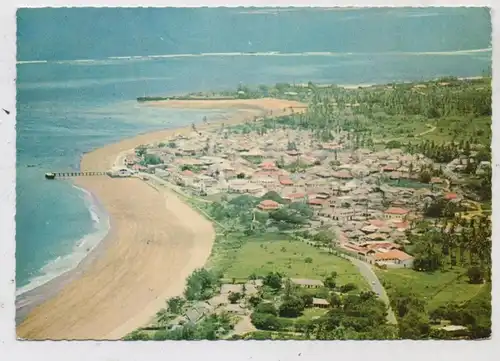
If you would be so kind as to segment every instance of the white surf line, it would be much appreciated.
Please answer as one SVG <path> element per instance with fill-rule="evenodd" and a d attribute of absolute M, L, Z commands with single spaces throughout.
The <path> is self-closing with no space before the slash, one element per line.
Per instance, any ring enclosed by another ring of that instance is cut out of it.
<path fill-rule="evenodd" d="M 46 63 L 49 61 L 45 60 L 34 60 L 30 61 L 17 61 L 16 64 L 31 64 L 42 63 Z"/>
<path fill-rule="evenodd" d="M 258 52 L 230 52 L 196 53 L 168 54 L 148 55 L 140 56 L 136 55 L 130 56 L 116 56 L 99 59 L 86 59 L 64 60 L 43 60 L 17 61 L 16 64 L 54 63 L 91 63 L 104 62 L 112 60 L 144 60 L 162 58 L 204 57 L 244 56 L 341 56 L 370 55 L 370 54 L 383 55 L 455 55 L 479 53 L 491 52 L 493 48 L 489 47 L 490 48 L 460 50 L 452 51 L 420 52 L 378 52 L 365 53 L 361 52 L 357 53 L 349 52 L 330 52 L 326 51 L 310 52 L 282 52 L 278 51 Z"/>

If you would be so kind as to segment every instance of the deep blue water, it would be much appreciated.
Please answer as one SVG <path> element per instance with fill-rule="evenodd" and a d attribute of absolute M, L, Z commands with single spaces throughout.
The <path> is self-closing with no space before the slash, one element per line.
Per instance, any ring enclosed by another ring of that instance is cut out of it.
<path fill-rule="evenodd" d="M 175 94 L 191 91 L 235 88 L 239 82 L 256 85 L 280 82 L 331 82 L 339 84 L 375 83 L 403 80 L 427 79 L 445 75 L 464 76 L 480 75 L 491 68 L 491 51 L 470 52 L 470 50 L 490 48 L 490 14 L 484 9 L 373 9 L 337 11 L 312 10 L 248 13 L 248 9 L 25 9 L 18 12 L 18 36 L 17 151 L 17 228 L 16 279 L 18 288 L 39 284 L 75 265 L 106 232 L 106 216 L 92 197 L 62 181 L 44 181 L 43 172 L 50 170 L 77 169 L 82 153 L 111 142 L 146 131 L 199 122 L 207 112 L 140 108 L 133 99 L 141 95 Z M 225 53 L 230 52 L 282 52 L 278 55 L 219 55 L 201 56 L 200 53 Z M 199 54 L 195 56 L 152 58 L 148 56 L 168 54 Z M 332 52 L 336 54 L 308 56 L 293 54 L 299 52 Z M 129 60 L 109 58 L 138 56 Z M 37 60 L 47 61 L 43 63 L 28 63 Z"/>

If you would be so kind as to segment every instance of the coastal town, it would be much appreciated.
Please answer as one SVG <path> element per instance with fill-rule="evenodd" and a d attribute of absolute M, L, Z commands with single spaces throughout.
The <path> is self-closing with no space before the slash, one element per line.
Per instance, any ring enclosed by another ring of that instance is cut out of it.
<path fill-rule="evenodd" d="M 490 161 L 477 161 L 476 153 L 468 150 L 447 162 L 437 162 L 420 152 L 409 152 L 397 147 L 387 147 L 387 142 L 360 147 L 352 131 L 338 128 L 331 132 L 328 141 L 321 140 L 309 129 L 288 126 L 284 120 L 276 124 L 277 115 L 247 120 L 242 124 L 230 126 L 219 124 L 206 130 L 193 124 L 190 133 L 176 134 L 159 142 L 142 145 L 123 155 L 109 174 L 115 177 L 139 177 L 150 183 L 168 187 L 192 202 L 216 224 L 222 233 L 241 232 L 249 237 L 256 234 L 279 232 L 348 261 L 358 268 L 365 280 L 365 289 L 361 288 L 361 297 L 378 298 L 387 309 L 382 324 L 397 325 L 390 301 L 376 274 L 385 270 L 398 269 L 424 269 L 427 261 L 412 253 L 412 240 L 427 232 L 449 232 L 450 223 L 428 222 L 432 208 L 441 207 L 457 221 L 481 214 L 469 191 L 458 180 L 466 168 L 478 177 L 491 169 Z M 185 304 L 186 300 L 174 299 L 183 306 L 164 320 L 168 333 L 181 329 L 187 324 L 194 325 L 220 315 L 236 315 L 236 320 L 214 321 L 219 327 L 216 338 L 241 338 L 258 330 L 277 330 L 281 327 L 260 316 L 287 314 L 282 309 L 290 297 L 290 289 L 311 289 L 302 301 L 302 311 L 293 312 L 297 318 L 305 310 L 316 315 L 312 319 L 317 320 L 330 309 L 335 295 L 345 301 L 352 292 L 350 284 L 335 288 L 326 286 L 328 277 L 335 279 L 336 275 L 308 279 L 301 274 L 270 273 L 257 276 L 248 274 L 246 279 L 218 281 L 210 297 L 198 298 L 199 302 Z M 222 222 L 214 210 L 245 198 L 252 204 L 244 209 L 248 222 Z M 468 331 L 467 327 L 445 323 L 433 327 L 445 338 Z M 280 328 L 300 339 L 310 332 L 294 323 Z M 273 277 L 280 279 L 271 298 L 262 295 L 272 282 Z M 331 338 L 316 332 L 315 339 Z M 297 93 L 286 92 L 285 96 L 296 97 Z M 134 333 L 131 339 L 147 337 Z M 303 218 L 299 221 L 291 220 L 296 215 Z M 298 108 L 296 115 L 304 111 Z"/>
<path fill-rule="evenodd" d="M 124 162 L 125 169 L 117 170 L 117 175 L 151 174 L 180 188 L 184 192 L 195 197 L 208 198 L 223 194 L 230 196 L 245 194 L 260 197 L 274 191 L 287 203 L 303 202 L 312 209 L 315 216 L 308 227 L 326 226 L 336 230 L 339 246 L 356 255 L 362 256 L 371 263 L 393 267 L 412 267 L 412 256 L 399 250 L 400 246 L 388 239 L 404 244 L 407 240 L 405 235 L 411 224 L 421 218 L 424 208 L 436 198 L 442 198 L 451 203 L 459 203 L 465 198 L 459 190 L 450 190 L 450 181 L 442 177 L 432 176 L 425 187 L 419 181 L 419 175 L 422 170 L 435 167 L 434 162 L 421 154 L 409 155 L 398 149 L 372 151 L 368 149 L 349 150 L 344 148 L 347 135 L 343 133 L 338 134 L 337 141 L 323 143 L 315 141 L 311 134 L 305 131 L 281 129 L 262 135 L 255 132 L 245 133 L 235 133 L 221 127 L 220 131 L 207 133 L 195 132 L 187 136 L 179 135 L 166 140 L 162 143 L 148 145 L 125 157 Z M 264 199 L 255 207 L 257 212 L 275 211 L 281 207 L 280 203 L 271 199 Z M 465 158 L 452 160 L 449 166 L 454 170 L 464 169 Z M 489 162 L 483 162 L 476 167 L 478 173 L 491 166 Z M 154 164 L 146 164 L 153 159 Z"/>
<path fill-rule="evenodd" d="M 398 240 L 403 243 L 410 223 L 418 218 L 426 203 L 439 196 L 456 203 L 461 196 L 446 189 L 447 181 L 435 176 L 430 180 L 433 190 L 426 188 L 415 189 L 408 186 L 398 187 L 400 180 L 418 182 L 418 175 L 421 169 L 432 165 L 432 161 L 421 155 L 408 155 L 399 150 L 373 152 L 367 149 L 360 149 L 354 152 L 343 150 L 342 133 L 336 142 L 316 143 L 308 133 L 281 129 L 263 136 L 256 133 L 226 135 L 225 131 L 213 134 L 203 134 L 195 133 L 189 136 L 181 136 L 166 140 L 165 145 L 150 145 L 141 157 L 131 154 L 125 158 L 125 164 L 131 172 L 150 173 L 181 188 L 185 192 L 194 196 L 207 197 L 222 194 L 232 195 L 245 194 L 261 197 L 270 192 L 276 192 L 288 203 L 303 202 L 313 209 L 315 217 L 308 226 L 330 226 L 338 229 L 339 246 L 356 254 L 361 254 L 374 263 L 382 263 L 394 267 L 411 267 L 411 256 L 398 250 L 399 246 L 387 239 Z M 256 207 L 256 211 L 265 212 L 274 211 L 280 208 L 280 203 L 270 199 L 264 199 Z M 145 156 L 147 160 L 157 156 L 161 163 L 156 165 L 142 165 Z M 288 171 L 298 165 L 302 168 L 297 172 Z M 412 163 L 413 174 L 408 173 Z"/>
<path fill-rule="evenodd" d="M 19 8 L 11 13 L 17 32 L 17 50 L 8 57 L 15 72 L 15 105 L 5 105 L 0 124 L 7 138 L 5 157 L 12 179 L 7 183 L 6 228 L 5 254 L 7 267 L 15 251 L 15 272 L 6 276 L 5 310 L 18 341 L 157 341 L 140 345 L 160 351 L 172 347 L 169 357 L 187 359 L 198 347 L 211 347 L 210 359 L 279 358 L 283 360 L 344 356 L 343 344 L 322 341 L 358 340 L 362 341 L 415 340 L 484 341 L 448 343 L 454 361 L 473 359 L 495 342 L 493 328 L 494 159 L 492 10 L 486 7 L 335 7 L 257 7 Z M 409 347 L 389 348 L 383 358 L 442 358 L 446 351 L 439 342 L 412 353 Z M 368 347 L 354 350 L 354 358 L 372 358 L 379 342 L 368 342 Z M 267 352 L 281 343 L 244 341 L 289 341 L 281 353 Z M 107 347 L 99 347 L 96 354 L 109 355 Z"/>

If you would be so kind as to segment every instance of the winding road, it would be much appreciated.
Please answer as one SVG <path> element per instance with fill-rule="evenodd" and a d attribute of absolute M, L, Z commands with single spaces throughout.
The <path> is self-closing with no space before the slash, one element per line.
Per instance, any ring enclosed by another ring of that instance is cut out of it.
<path fill-rule="evenodd" d="M 370 265 L 358 259 L 344 255 L 344 257 L 350 260 L 359 270 L 361 274 L 368 282 L 373 292 L 375 292 L 378 296 L 387 306 L 387 322 L 391 324 L 397 325 L 397 320 L 393 311 L 390 304 L 390 301 L 384 288 L 377 276 Z"/>
<path fill-rule="evenodd" d="M 380 299 L 386 304 L 387 308 L 387 322 L 390 324 L 397 325 L 398 323 L 394 313 L 391 306 L 390 300 L 383 286 L 374 271 L 371 265 L 354 257 L 349 256 L 345 254 L 341 253 L 339 256 L 344 258 L 348 260 L 352 263 L 357 267 L 361 274 L 367 281 L 371 288 L 373 292 L 377 294 Z M 330 248 L 322 247 L 320 248 L 325 251 L 330 252 Z"/>

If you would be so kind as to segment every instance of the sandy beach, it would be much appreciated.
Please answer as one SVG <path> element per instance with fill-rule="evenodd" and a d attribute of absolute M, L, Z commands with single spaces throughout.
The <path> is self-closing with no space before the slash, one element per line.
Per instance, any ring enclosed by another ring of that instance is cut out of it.
<path fill-rule="evenodd" d="M 212 224 L 182 201 L 175 193 L 166 189 L 157 190 L 138 178 L 116 179 L 103 176 L 75 178 L 75 184 L 92 192 L 100 201 L 110 216 L 111 230 L 105 239 L 77 268 L 39 288 L 29 292 L 26 297 L 37 301 L 31 305 L 24 320 L 17 328 L 18 337 L 25 339 L 118 339 L 149 321 L 160 308 L 164 307 L 167 298 L 182 294 L 187 276 L 195 269 L 203 266 L 210 255 L 215 236 Z M 292 111 L 299 112 L 306 108 L 300 102 L 272 99 L 253 99 L 249 100 L 222 100 L 164 101 L 143 103 L 144 106 L 203 109 L 228 109 L 237 110 L 229 118 L 196 126 L 201 131 L 221 125 L 242 122 L 265 114 L 282 115 Z M 81 170 L 97 171 L 108 170 L 122 153 L 143 144 L 161 141 L 175 133 L 191 132 L 191 126 L 180 129 L 171 129 L 142 135 L 100 148 L 84 155 L 81 162 Z"/>

